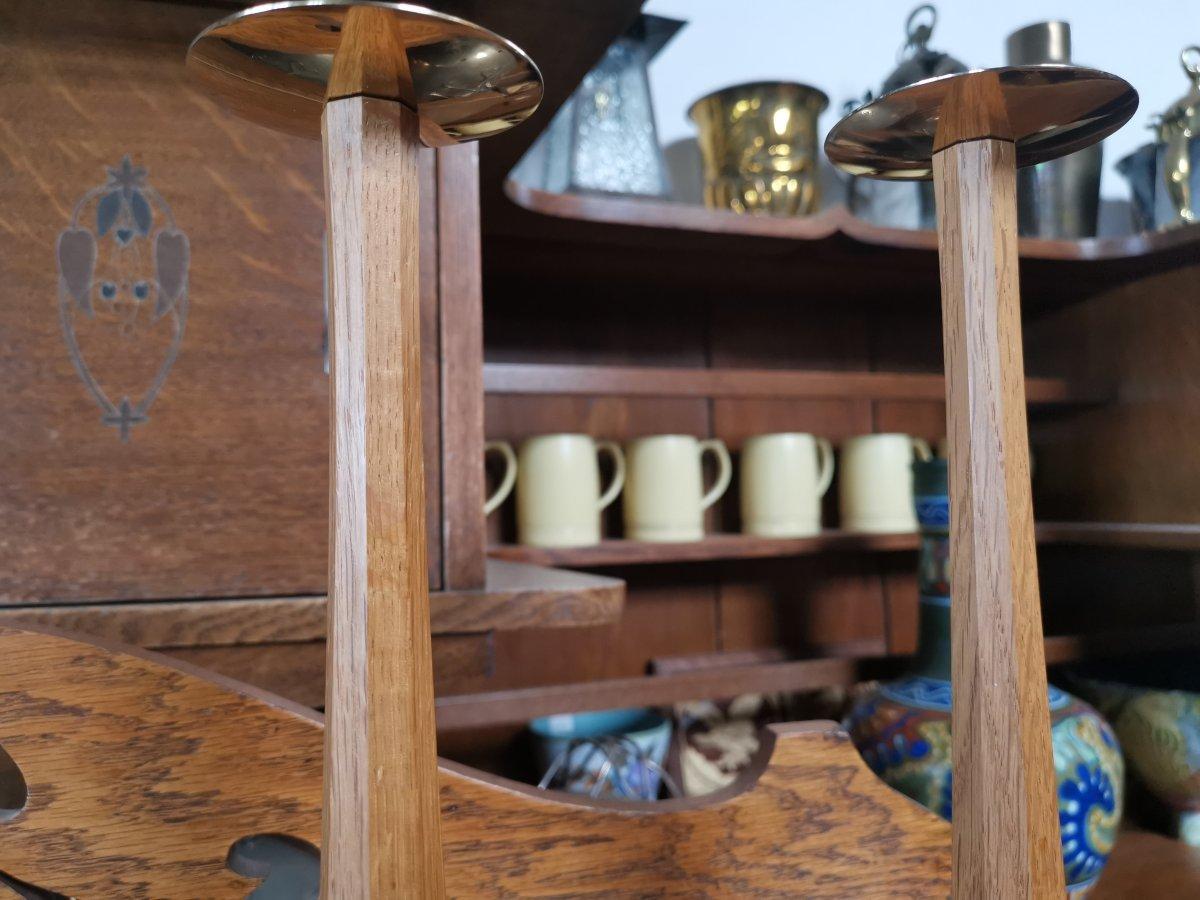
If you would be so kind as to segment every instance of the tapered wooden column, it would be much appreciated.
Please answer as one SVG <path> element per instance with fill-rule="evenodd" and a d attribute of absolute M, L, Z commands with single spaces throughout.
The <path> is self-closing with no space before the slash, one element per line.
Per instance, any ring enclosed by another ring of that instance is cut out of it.
<path fill-rule="evenodd" d="M 830 160 L 854 174 L 893 179 L 934 178 L 937 202 L 950 465 L 952 634 L 953 884 L 955 898 L 1062 898 L 1065 893 L 1038 588 L 1029 468 L 1018 277 L 1016 167 L 1052 160 L 1099 141 L 1128 121 L 1137 105 L 1137 94 L 1126 81 L 1104 72 L 1072 66 L 1020 66 L 977 71 L 925 80 L 886 94 L 849 113 L 829 133 L 824 147 Z"/>
<path fill-rule="evenodd" d="M 1065 895 L 1040 609 L 1029 466 L 1018 277 L 1015 144 L 1010 141 L 987 139 L 956 142 L 932 156 L 938 214 L 950 469 L 952 632 L 953 877 L 955 898 L 1059 898 Z"/>
<path fill-rule="evenodd" d="M 324 898 L 438 897 L 444 895 L 429 616 L 422 441 L 419 291 L 419 148 L 446 146 L 504 132 L 534 113 L 542 96 L 542 80 L 533 62 L 514 44 L 470 22 L 408 3 L 301 0 L 274 0 L 230 15 L 206 28 L 189 47 L 188 66 L 198 83 L 238 115 L 281 130 L 323 137 L 329 245 L 331 396 L 330 542 L 322 892 Z"/>
<path fill-rule="evenodd" d="M 398 102 L 351 96 L 328 103 L 323 114 L 331 282 L 330 319 L 331 375 L 331 516 L 325 792 L 322 877 L 325 898 L 437 897 L 443 894 L 426 556 L 420 398 L 418 244 L 418 119 Z"/>

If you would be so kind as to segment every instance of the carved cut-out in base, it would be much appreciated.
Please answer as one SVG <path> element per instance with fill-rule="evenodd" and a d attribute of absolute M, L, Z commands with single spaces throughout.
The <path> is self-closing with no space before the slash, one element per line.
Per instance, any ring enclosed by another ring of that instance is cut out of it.
<path fill-rule="evenodd" d="M 237 840 L 230 848 L 226 863 L 227 867 L 238 875 L 260 879 L 262 883 L 248 895 L 247 900 L 317 900 L 320 890 L 320 853 L 311 843 L 288 835 L 278 834 L 257 834 Z"/>

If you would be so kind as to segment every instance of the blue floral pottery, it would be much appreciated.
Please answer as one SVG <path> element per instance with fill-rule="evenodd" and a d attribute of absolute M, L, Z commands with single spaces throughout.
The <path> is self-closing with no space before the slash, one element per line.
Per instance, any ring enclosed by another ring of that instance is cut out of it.
<path fill-rule="evenodd" d="M 917 509 L 922 535 L 919 581 L 921 589 L 918 652 L 909 676 L 879 686 L 862 696 L 845 721 L 846 727 L 867 764 L 886 782 L 948 820 L 952 815 L 950 641 L 950 592 L 948 580 L 948 504 L 945 459 L 914 463 Z M 1124 763 L 1113 729 L 1093 708 L 1052 685 L 1049 696 L 1064 867 L 1070 895 L 1079 898 L 1094 884 L 1111 852 L 1122 812 Z"/>

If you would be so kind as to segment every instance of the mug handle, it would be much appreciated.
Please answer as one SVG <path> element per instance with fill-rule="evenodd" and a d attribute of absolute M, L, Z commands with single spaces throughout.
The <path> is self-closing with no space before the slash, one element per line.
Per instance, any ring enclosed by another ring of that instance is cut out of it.
<path fill-rule="evenodd" d="M 816 492 L 818 498 L 824 497 L 831 484 L 835 467 L 833 451 L 831 444 L 827 439 L 821 438 L 815 439 L 818 454 L 819 468 Z"/>
<path fill-rule="evenodd" d="M 910 438 L 916 456 L 919 461 L 926 462 L 931 460 L 933 456 L 930 446 L 924 439 L 915 437 Z"/>
<path fill-rule="evenodd" d="M 706 452 L 710 452 L 716 457 L 718 464 L 718 473 L 713 487 L 701 498 L 700 509 L 706 509 L 712 505 L 723 495 L 730 485 L 732 473 L 732 464 L 728 450 L 724 442 L 718 439 L 707 439 L 699 442 L 698 449 L 701 456 Z"/>
<path fill-rule="evenodd" d="M 500 453 L 505 461 L 505 473 L 501 483 L 484 504 L 484 515 L 488 515 L 501 505 L 511 492 L 515 484 L 517 475 L 517 458 L 511 445 L 504 441 L 490 441 L 484 444 L 484 454 L 495 451 Z"/>
<path fill-rule="evenodd" d="M 617 497 L 624 485 L 626 473 L 625 457 L 622 450 L 618 444 L 612 441 L 602 440 L 595 443 L 597 453 L 607 453 L 612 460 L 614 469 L 612 481 L 597 502 L 597 509 L 602 510 L 609 506 Z"/>

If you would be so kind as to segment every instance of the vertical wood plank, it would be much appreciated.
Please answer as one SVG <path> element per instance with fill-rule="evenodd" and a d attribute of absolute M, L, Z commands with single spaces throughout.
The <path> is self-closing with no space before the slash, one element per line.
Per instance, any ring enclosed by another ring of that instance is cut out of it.
<path fill-rule="evenodd" d="M 950 458 L 951 576 L 954 594 L 952 637 L 954 800 L 953 839 L 954 895 L 961 898 L 1062 897 L 1065 893 L 1057 813 L 1030 487 L 1016 243 L 1015 146 L 1008 142 L 986 139 L 954 144 L 933 156 L 937 195 Z"/>
<path fill-rule="evenodd" d="M 473 143 L 437 150 L 437 224 L 439 259 L 442 421 L 442 505 L 443 583 L 450 589 L 481 588 L 485 579 L 486 532 L 483 457 L 484 432 L 482 288 L 478 164 L 478 146 Z"/>
<path fill-rule="evenodd" d="M 323 119 L 332 283 L 331 310 L 331 520 L 325 800 L 323 835 L 323 896 L 330 898 L 438 896 L 444 893 L 440 843 L 427 582 L 421 416 L 418 149 L 417 118 L 398 104 L 354 96 L 327 104 Z"/>
<path fill-rule="evenodd" d="M 430 589 L 437 590 L 443 588 L 442 489 L 441 368 L 439 274 L 438 195 L 436 150 L 422 148 L 418 154 L 420 208 L 419 229 L 421 344 L 422 428 L 425 468 L 425 490 L 427 565 Z"/>

